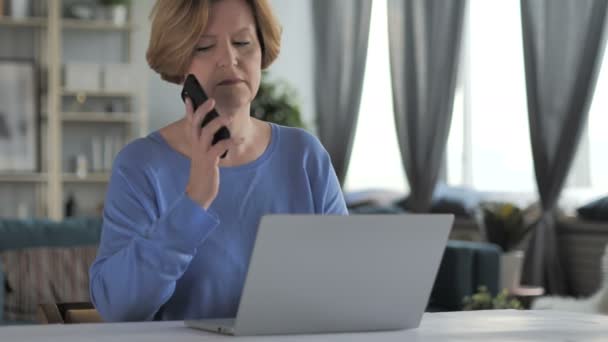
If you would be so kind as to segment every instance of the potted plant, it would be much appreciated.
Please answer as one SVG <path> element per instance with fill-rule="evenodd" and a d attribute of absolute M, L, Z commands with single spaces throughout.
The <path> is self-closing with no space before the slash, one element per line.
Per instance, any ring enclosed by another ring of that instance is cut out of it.
<path fill-rule="evenodd" d="M 517 249 L 534 225 L 527 222 L 526 221 L 524 212 L 514 205 L 509 203 L 497 202 L 488 202 L 481 205 L 483 223 L 486 239 L 490 242 L 495 244 L 501 247 L 503 251 L 501 262 L 500 280 L 501 288 L 511 290 L 519 287 L 524 256 L 524 252 Z"/>
<path fill-rule="evenodd" d="M 100 4 L 106 9 L 105 14 L 106 12 L 107 19 L 112 21 L 116 25 L 125 25 L 127 21 L 128 11 L 128 7 L 130 3 L 130 0 L 99 0 Z"/>
<path fill-rule="evenodd" d="M 502 309 L 524 309 L 520 301 L 510 296 L 507 290 L 502 290 L 496 297 L 492 297 L 488 290 L 485 286 L 480 286 L 477 293 L 470 296 L 465 297 L 463 301 L 463 310 L 469 311 L 470 310 L 479 310 Z"/>
<path fill-rule="evenodd" d="M 301 113 L 296 92 L 285 80 L 270 81 L 267 72 L 263 72 L 260 87 L 251 107 L 251 115 L 256 118 L 281 125 L 295 127 L 306 128 L 301 118 Z"/>

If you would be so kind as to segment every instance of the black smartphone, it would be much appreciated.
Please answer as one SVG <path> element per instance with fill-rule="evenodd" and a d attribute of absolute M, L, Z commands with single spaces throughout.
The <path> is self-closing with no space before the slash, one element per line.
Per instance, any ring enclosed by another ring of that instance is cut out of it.
<path fill-rule="evenodd" d="M 208 97 L 194 75 L 190 74 L 185 79 L 183 88 L 181 93 L 181 97 L 184 102 L 186 98 L 190 98 L 194 111 L 208 99 Z M 230 133 L 226 126 L 222 126 L 214 135 L 212 142 L 212 146 L 221 140 L 230 138 Z M 203 127 L 211 121 L 219 116 L 216 110 L 212 109 L 205 117 L 200 125 Z M 220 157 L 225 159 L 227 152 Z"/>

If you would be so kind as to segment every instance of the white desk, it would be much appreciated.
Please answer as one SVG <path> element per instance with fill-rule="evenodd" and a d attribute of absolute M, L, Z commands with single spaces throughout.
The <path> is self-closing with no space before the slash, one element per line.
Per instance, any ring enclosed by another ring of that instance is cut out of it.
<path fill-rule="evenodd" d="M 608 316 L 604 316 L 548 311 L 533 311 L 496 310 L 492 311 L 459 312 L 455 313 L 426 313 L 419 329 L 404 331 L 343 334 L 274 336 L 240 337 L 235 339 L 247 341 L 470 341 L 608 341 Z M 0 327 L 0 341 L 55 341 L 60 342 L 83 341 L 127 341 L 142 342 L 223 341 L 234 338 L 186 328 L 181 321 L 166 322 L 55 325 Z"/>

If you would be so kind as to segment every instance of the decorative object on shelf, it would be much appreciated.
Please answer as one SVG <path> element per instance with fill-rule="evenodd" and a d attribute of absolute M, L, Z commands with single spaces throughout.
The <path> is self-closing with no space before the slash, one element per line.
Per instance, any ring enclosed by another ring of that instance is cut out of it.
<path fill-rule="evenodd" d="M 112 111 L 110 112 L 114 113 L 117 112 L 122 113 L 129 112 L 131 107 L 129 105 L 129 101 L 125 101 L 125 99 L 113 99 L 109 101 Z"/>
<path fill-rule="evenodd" d="M 72 4 L 67 10 L 67 15 L 71 18 L 82 20 L 91 20 L 95 18 L 95 10 L 91 5 L 76 3 L 78 4 Z"/>
<path fill-rule="evenodd" d="M 113 136 L 113 141 L 112 160 L 112 164 L 114 159 L 116 157 L 123 147 L 124 145 L 124 139 L 120 136 Z M 111 169 L 112 168 L 108 169 L 111 170 Z"/>
<path fill-rule="evenodd" d="M 37 171 L 38 151 L 38 117 L 39 113 L 36 74 L 36 68 L 33 61 L 25 60 L 12 60 L 0 59 L 0 171 Z"/>
<path fill-rule="evenodd" d="M 75 95 L 77 96 L 66 97 L 63 101 L 63 111 L 70 113 L 83 112 L 87 112 L 92 111 L 91 106 L 93 102 L 88 100 L 88 98 L 85 92 L 80 92 Z"/>
<path fill-rule="evenodd" d="M 111 170 L 113 161 L 115 157 L 122 148 L 123 146 L 123 138 L 115 135 L 108 135 L 104 136 L 93 136 L 91 140 L 92 164 L 90 169 L 94 172 L 103 172 Z"/>
<path fill-rule="evenodd" d="M 115 105 L 114 103 L 110 101 L 105 106 L 105 112 L 108 113 L 112 113 L 116 112 Z"/>
<path fill-rule="evenodd" d="M 112 136 L 105 136 L 104 139 L 103 170 L 106 171 L 111 169 L 113 158 L 114 140 Z"/>
<path fill-rule="evenodd" d="M 509 295 L 508 291 L 504 290 L 500 292 L 494 299 L 485 286 L 480 286 L 477 293 L 470 296 L 465 297 L 463 301 L 464 306 L 462 310 L 480 310 L 503 309 L 523 309 L 521 302 Z"/>
<path fill-rule="evenodd" d="M 100 4 L 103 5 L 106 10 L 107 15 L 107 19 L 113 22 L 114 24 L 119 26 L 127 24 L 128 10 L 128 6 L 130 2 L 129 0 L 100 0 Z"/>
<path fill-rule="evenodd" d="M 262 79 L 260 87 L 251 107 L 251 115 L 256 118 L 281 125 L 295 127 L 306 128 L 301 118 L 301 113 L 296 92 L 291 86 L 284 81 L 269 81 L 267 72 L 263 72 Z"/>
<path fill-rule="evenodd" d="M 112 135 L 107 135 L 104 140 L 104 171 L 111 171 L 114 159 L 121 149 L 123 145 L 122 139 L 120 136 Z"/>
<path fill-rule="evenodd" d="M 65 217 L 73 217 L 76 215 L 77 205 L 75 198 L 75 195 L 72 193 L 70 193 L 65 203 L 65 214 L 64 212 Z"/>
<path fill-rule="evenodd" d="M 83 179 L 87 177 L 88 171 L 88 163 L 86 155 L 82 154 L 80 154 L 75 157 L 75 172 L 77 176 L 78 177 Z"/>
<path fill-rule="evenodd" d="M 99 64 L 89 63 L 69 63 L 64 66 L 64 86 L 65 90 L 75 92 L 84 92 L 88 91 L 95 92 L 101 90 L 101 67 Z"/>
<path fill-rule="evenodd" d="M 102 82 L 104 90 L 110 92 L 132 92 L 135 87 L 133 83 L 134 79 L 133 67 L 129 64 L 107 64 L 102 67 Z"/>
<path fill-rule="evenodd" d="M 10 3 L 10 9 L 11 17 L 15 18 L 16 19 L 24 19 L 28 17 L 30 12 L 30 0 L 11 0 Z"/>
<path fill-rule="evenodd" d="M 91 140 L 92 163 L 92 172 L 98 172 L 103 170 L 103 159 L 102 152 L 103 154 L 102 139 L 98 136 L 94 136 Z"/>

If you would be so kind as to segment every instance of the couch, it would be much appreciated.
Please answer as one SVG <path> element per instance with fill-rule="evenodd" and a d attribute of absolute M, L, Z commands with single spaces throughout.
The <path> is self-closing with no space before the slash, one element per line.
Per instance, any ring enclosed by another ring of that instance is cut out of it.
<path fill-rule="evenodd" d="M 469 296 L 477 292 L 480 286 L 485 286 L 492 295 L 497 295 L 499 291 L 500 258 L 502 251 L 497 245 L 481 242 L 449 240 L 446 247 L 430 298 L 428 311 L 454 311 L 462 309 L 464 297 Z"/>
<path fill-rule="evenodd" d="M 32 323 L 36 321 L 36 311 L 39 304 L 75 302 L 90 302 L 88 290 L 88 269 L 95 257 L 101 229 L 101 220 L 97 218 L 82 218 L 56 222 L 44 220 L 14 220 L 0 219 L 0 279 L 8 279 L 13 292 L 4 294 L 4 285 L 0 289 L 0 323 L 6 324 L 23 323 Z M 428 311 L 448 311 L 461 309 L 463 298 L 475 292 L 480 285 L 486 285 L 493 294 L 498 291 L 499 258 L 500 250 L 497 246 L 481 242 L 470 242 L 450 240 L 446 248 L 428 306 Z"/>

